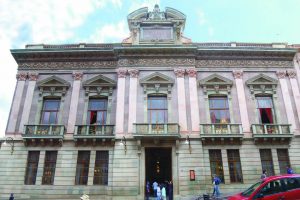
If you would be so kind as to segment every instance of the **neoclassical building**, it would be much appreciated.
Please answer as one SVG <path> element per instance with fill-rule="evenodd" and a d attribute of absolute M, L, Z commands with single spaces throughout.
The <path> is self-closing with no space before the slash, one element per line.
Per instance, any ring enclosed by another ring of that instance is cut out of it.
<path fill-rule="evenodd" d="M 263 169 L 266 169 L 269 175 L 286 173 L 286 166 L 290 165 L 296 173 L 300 173 L 300 59 L 299 46 L 282 43 L 196 43 L 182 35 L 187 17 L 178 10 L 167 8 L 162 12 L 157 5 L 152 11 L 142 7 L 128 15 L 129 36 L 120 43 L 109 44 L 89 43 L 58 45 L 43 44 L 27 45 L 25 49 L 10 50 L 18 65 L 17 83 L 4 138 L 1 143 L 0 184 L 0 199 L 7 199 L 12 192 L 16 199 L 77 199 L 84 194 L 90 195 L 90 199 L 144 199 L 146 182 L 173 183 L 173 196 L 178 200 L 211 191 L 212 174 L 216 174 L 222 179 L 221 189 L 223 193 L 241 190 L 258 180 Z"/>

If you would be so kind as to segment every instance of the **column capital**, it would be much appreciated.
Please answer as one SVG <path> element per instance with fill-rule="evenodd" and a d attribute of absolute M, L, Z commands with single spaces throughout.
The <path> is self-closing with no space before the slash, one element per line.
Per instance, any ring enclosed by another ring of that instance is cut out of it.
<path fill-rule="evenodd" d="M 17 80 L 20 81 L 26 81 L 28 73 L 26 72 L 18 72 L 16 75 Z"/>
<path fill-rule="evenodd" d="M 38 73 L 36 72 L 29 72 L 28 75 L 29 81 L 37 81 L 38 77 Z"/>
<path fill-rule="evenodd" d="M 189 68 L 187 69 L 186 70 L 186 71 L 188 75 L 188 76 L 192 78 L 192 77 L 196 78 L 197 76 L 197 72 L 195 68 Z"/>
<path fill-rule="evenodd" d="M 138 78 L 139 72 L 139 70 L 137 69 L 129 69 L 128 72 L 131 78 Z"/>
<path fill-rule="evenodd" d="M 83 72 L 73 72 L 72 77 L 73 75 L 74 80 L 82 80 L 83 76 Z"/>
<path fill-rule="evenodd" d="M 118 78 L 125 78 L 126 77 L 127 69 L 125 68 L 118 68 L 117 70 L 116 68 L 117 75 L 118 73 Z"/>
<path fill-rule="evenodd" d="M 292 78 L 296 78 L 296 70 L 287 70 L 287 74 L 290 79 Z"/>
<path fill-rule="evenodd" d="M 185 69 L 183 68 L 178 68 L 174 69 L 174 72 L 177 78 L 183 78 L 185 74 Z"/>
<path fill-rule="evenodd" d="M 279 79 L 284 79 L 286 76 L 286 71 L 282 70 L 278 71 L 277 70 L 276 74 Z"/>
<path fill-rule="evenodd" d="M 242 79 L 243 75 L 243 71 L 241 70 L 233 70 L 233 75 L 235 79 Z"/>

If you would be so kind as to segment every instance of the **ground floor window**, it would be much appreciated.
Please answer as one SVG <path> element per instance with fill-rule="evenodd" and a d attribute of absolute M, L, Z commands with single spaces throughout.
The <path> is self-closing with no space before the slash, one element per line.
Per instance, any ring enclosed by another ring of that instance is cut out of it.
<path fill-rule="evenodd" d="M 78 185 L 87 185 L 88 181 L 89 166 L 90 158 L 90 151 L 79 151 L 78 153 L 77 164 L 76 171 L 75 184 Z"/>
<path fill-rule="evenodd" d="M 209 150 L 209 153 L 210 165 L 212 178 L 215 173 L 219 178 L 220 178 L 222 183 L 224 183 L 224 176 L 222 160 L 221 150 Z"/>
<path fill-rule="evenodd" d="M 56 165 L 57 155 L 57 151 L 46 151 L 45 157 L 44 168 L 42 182 L 42 184 L 48 185 L 52 185 L 54 182 L 54 178 Z"/>
<path fill-rule="evenodd" d="M 93 184 L 96 185 L 107 185 L 108 183 L 108 166 L 109 156 L 108 151 L 96 151 L 96 155 L 94 173 L 94 177 Z"/>
<path fill-rule="evenodd" d="M 241 166 L 239 150 L 231 149 L 229 150 L 227 150 L 228 162 L 230 178 L 231 183 L 232 182 L 243 182 L 242 174 L 242 170 Z"/>
<path fill-rule="evenodd" d="M 36 181 L 37 172 L 39 159 L 40 151 L 29 151 L 28 154 L 27 163 L 25 179 L 25 184 L 28 185 L 35 185 Z"/>
<path fill-rule="evenodd" d="M 291 166 L 290 165 L 290 163 L 288 149 L 277 149 L 277 153 L 279 165 L 281 175 L 282 174 L 286 174 L 287 172 L 287 167 Z"/>
<path fill-rule="evenodd" d="M 271 149 L 260 149 L 261 165 L 262 163 L 262 170 L 266 170 L 267 171 L 267 175 L 270 176 L 274 175 L 275 173 L 274 174 L 274 169 L 272 155 Z"/>

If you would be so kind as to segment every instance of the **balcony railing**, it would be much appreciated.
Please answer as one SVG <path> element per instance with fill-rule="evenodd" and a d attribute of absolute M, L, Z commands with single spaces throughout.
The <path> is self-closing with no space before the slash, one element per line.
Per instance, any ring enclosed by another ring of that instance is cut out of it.
<path fill-rule="evenodd" d="M 110 136 L 114 136 L 114 125 L 76 125 L 75 128 L 75 132 L 74 136 L 85 137 L 85 136 L 90 137 L 97 137 Z"/>
<path fill-rule="evenodd" d="M 201 135 L 212 135 L 210 134 L 219 135 L 226 135 L 241 134 L 243 133 L 242 129 L 242 125 L 240 124 L 219 124 L 216 123 L 212 124 L 200 124 L 200 131 Z"/>
<path fill-rule="evenodd" d="M 152 124 L 144 123 L 140 123 L 138 124 L 134 124 L 134 134 L 139 135 L 146 135 L 144 136 L 151 135 L 179 135 L 180 133 L 180 129 L 179 124 L 175 123 L 164 123 L 166 124 L 160 123 Z"/>
<path fill-rule="evenodd" d="M 252 131 L 254 135 L 257 134 L 292 134 L 291 129 L 291 125 L 289 124 L 252 124 Z"/>
<path fill-rule="evenodd" d="M 41 137 L 45 138 L 50 137 L 48 138 L 59 137 L 63 137 L 65 130 L 65 129 L 64 125 L 48 125 L 42 124 L 44 125 L 25 125 L 25 131 L 23 135 L 23 137 L 33 137 L 31 138 L 37 137 Z"/>

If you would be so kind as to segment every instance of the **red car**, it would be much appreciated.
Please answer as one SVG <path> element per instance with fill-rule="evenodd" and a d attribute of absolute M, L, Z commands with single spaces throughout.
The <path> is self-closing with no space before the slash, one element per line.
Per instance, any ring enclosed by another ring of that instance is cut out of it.
<path fill-rule="evenodd" d="M 298 174 L 290 174 L 292 175 L 287 175 L 271 176 L 264 179 L 254 184 L 246 190 L 244 192 L 228 197 L 228 200 L 300 200 L 300 175 Z"/>

